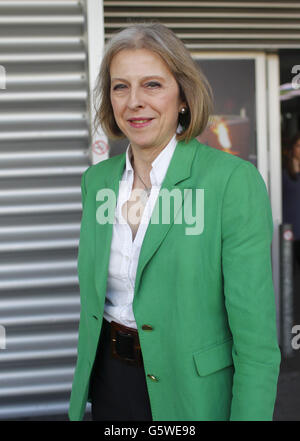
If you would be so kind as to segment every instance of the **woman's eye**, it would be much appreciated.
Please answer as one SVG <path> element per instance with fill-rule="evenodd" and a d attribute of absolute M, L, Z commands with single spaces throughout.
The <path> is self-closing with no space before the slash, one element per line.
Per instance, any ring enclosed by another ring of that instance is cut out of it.
<path fill-rule="evenodd" d="M 127 87 L 126 86 L 125 84 L 118 84 L 114 86 L 113 89 L 114 90 L 121 90 Z"/>
<path fill-rule="evenodd" d="M 150 88 L 157 88 L 161 86 L 160 83 L 153 81 L 146 83 L 146 86 Z"/>

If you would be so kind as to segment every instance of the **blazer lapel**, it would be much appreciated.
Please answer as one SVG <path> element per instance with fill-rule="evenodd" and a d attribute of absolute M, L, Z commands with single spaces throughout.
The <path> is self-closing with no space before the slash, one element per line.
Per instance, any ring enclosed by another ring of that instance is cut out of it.
<path fill-rule="evenodd" d="M 177 145 L 170 163 L 164 180 L 161 186 L 161 190 L 164 189 L 171 191 L 175 188 L 183 188 L 185 185 L 184 181 L 190 177 L 191 173 L 191 168 L 195 153 L 198 146 L 196 141 L 192 141 L 187 144 L 180 142 Z M 170 221 L 168 224 L 162 223 L 155 224 L 150 221 L 145 235 L 140 253 L 135 282 L 135 297 L 138 290 L 143 271 L 145 267 L 156 251 L 167 234 L 173 224 L 177 214 L 181 208 L 181 205 L 176 212 L 170 211 Z M 159 201 L 159 196 L 156 203 L 156 205 Z M 183 204 L 183 198 L 181 200 Z"/>
<path fill-rule="evenodd" d="M 190 177 L 192 164 L 197 147 L 197 141 L 192 141 L 187 144 L 183 142 L 179 142 L 176 147 L 161 188 L 170 191 L 176 188 L 184 187 L 184 181 Z M 99 224 L 96 220 L 95 243 L 95 283 L 99 298 L 103 300 L 105 296 L 107 282 L 109 261 L 113 227 L 113 223 Z M 138 290 L 143 271 L 146 265 L 154 254 L 167 234 L 174 221 L 177 213 L 170 212 L 170 223 L 166 224 L 161 223 L 155 224 L 150 221 L 143 241 L 138 264 L 135 285 L 135 295 Z M 106 178 L 103 188 L 103 182 L 100 189 L 107 188 L 113 191 L 115 195 L 115 202 L 117 202 L 119 191 L 119 186 L 124 170 L 126 158 L 126 153 L 120 156 L 119 162 L 115 163 L 111 171 L 111 176 Z M 101 204 L 101 201 L 96 201 L 96 211 Z M 158 203 L 159 197 L 156 203 Z"/>
<path fill-rule="evenodd" d="M 106 290 L 111 243 L 113 227 L 112 223 L 99 224 L 96 219 L 95 236 L 95 283 L 99 298 L 102 300 L 106 297 L 102 294 L 106 292 Z M 111 169 L 111 174 L 105 179 L 104 184 L 102 183 L 98 190 L 105 188 L 113 191 L 115 198 L 115 202 L 118 200 L 119 186 L 124 170 L 126 158 L 126 153 L 125 153 L 120 156 L 118 162 L 114 164 L 114 168 Z M 95 201 L 96 207 L 96 213 L 101 204 L 101 201 Z M 113 207 L 115 211 L 116 202 Z"/>

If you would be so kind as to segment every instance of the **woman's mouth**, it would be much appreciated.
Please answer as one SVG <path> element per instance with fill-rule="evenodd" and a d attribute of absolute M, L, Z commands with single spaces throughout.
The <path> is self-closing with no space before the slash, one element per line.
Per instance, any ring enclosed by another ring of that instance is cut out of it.
<path fill-rule="evenodd" d="M 136 128 L 142 128 L 150 125 L 150 124 L 153 119 L 154 118 L 131 118 L 133 119 L 129 119 L 128 121 L 131 127 Z"/>

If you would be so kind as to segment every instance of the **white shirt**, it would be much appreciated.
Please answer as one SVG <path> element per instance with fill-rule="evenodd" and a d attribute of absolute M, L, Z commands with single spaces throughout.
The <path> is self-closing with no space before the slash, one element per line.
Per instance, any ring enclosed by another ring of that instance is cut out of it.
<path fill-rule="evenodd" d="M 160 153 L 151 164 L 150 178 L 152 187 L 151 192 L 144 209 L 142 216 L 134 241 L 132 241 L 132 232 L 130 227 L 122 215 L 121 209 L 124 203 L 129 199 L 132 189 L 134 177 L 134 172 L 129 158 L 131 153 L 130 145 L 126 148 L 126 165 L 119 188 L 119 193 L 116 206 L 112 237 L 107 286 L 106 297 L 104 308 L 104 318 L 109 321 L 114 321 L 135 329 L 137 328 L 132 307 L 136 274 L 140 252 L 144 237 L 163 181 L 177 144 L 176 135 L 174 135 L 170 142 Z"/>

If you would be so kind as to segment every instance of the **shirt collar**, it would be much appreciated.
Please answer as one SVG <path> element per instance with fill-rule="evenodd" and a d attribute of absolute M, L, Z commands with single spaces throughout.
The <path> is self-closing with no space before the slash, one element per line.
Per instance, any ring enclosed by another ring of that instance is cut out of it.
<path fill-rule="evenodd" d="M 161 186 L 167 171 L 170 162 L 176 147 L 177 143 L 176 138 L 176 133 L 167 145 L 159 154 L 151 164 L 152 166 L 150 173 L 151 184 L 154 185 Z M 134 172 L 131 164 L 132 154 L 131 148 L 129 144 L 126 150 L 126 159 L 125 180 L 129 179 L 130 174 Z"/>

